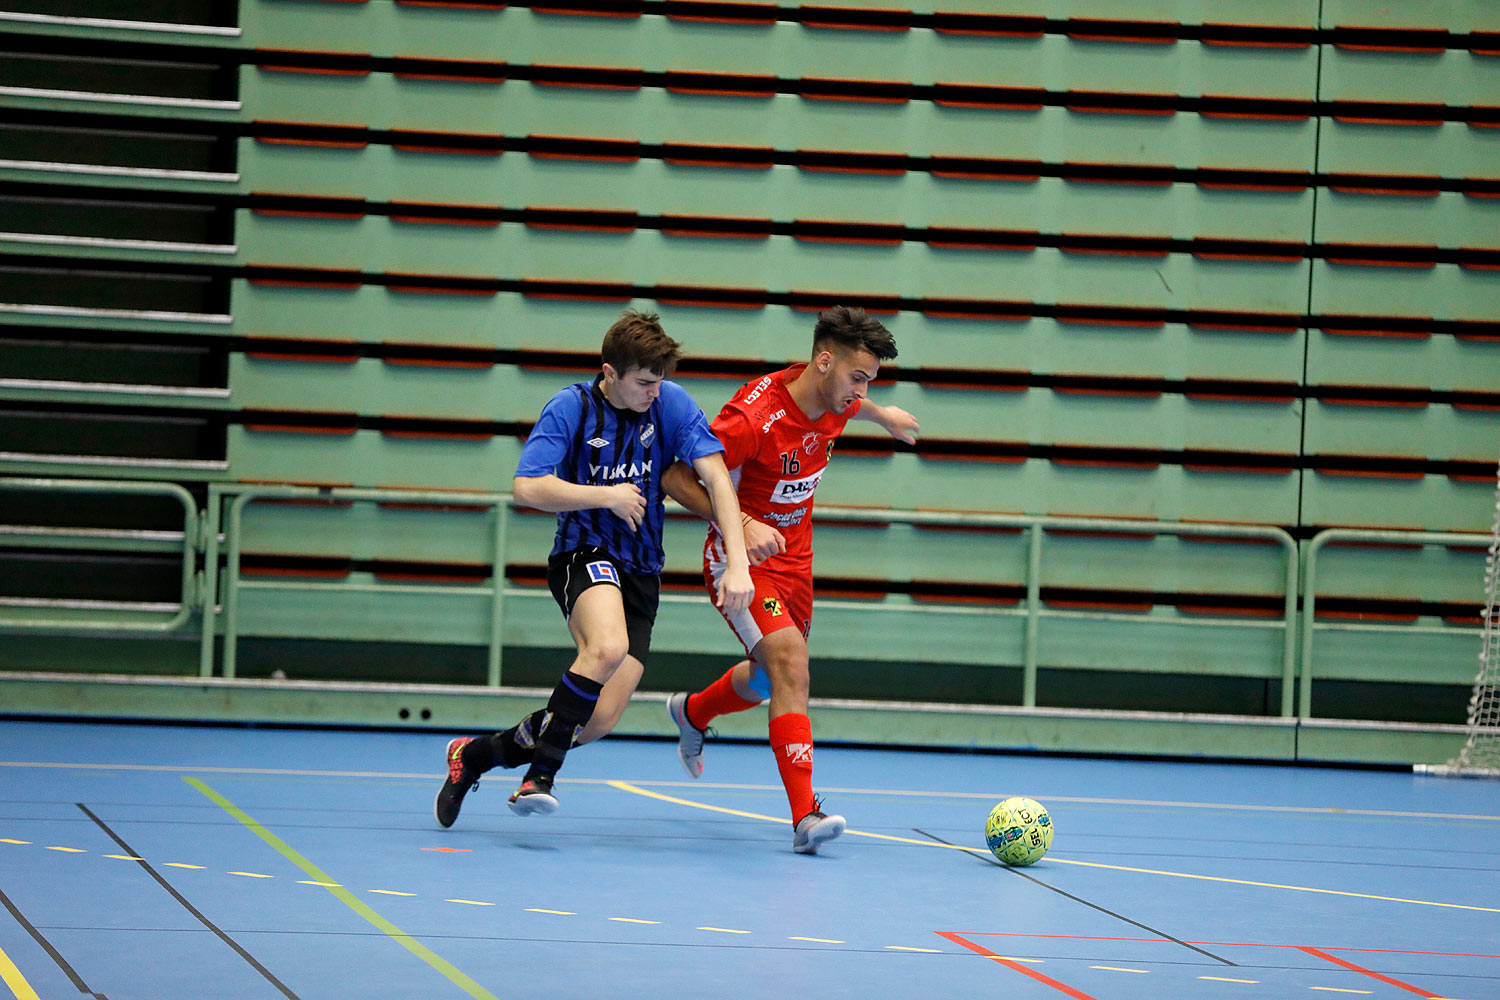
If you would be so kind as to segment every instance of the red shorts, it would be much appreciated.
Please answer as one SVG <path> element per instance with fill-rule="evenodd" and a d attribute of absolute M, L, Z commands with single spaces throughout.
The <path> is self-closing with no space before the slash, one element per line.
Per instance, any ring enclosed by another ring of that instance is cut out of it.
<path fill-rule="evenodd" d="M 786 628 L 796 628 L 805 639 L 810 632 L 812 613 L 813 592 L 811 578 L 798 574 L 784 574 L 752 565 L 749 572 L 756 591 L 747 610 L 733 616 L 721 614 L 740 640 L 748 653 L 752 653 L 758 643 L 768 634 Z M 725 568 L 725 564 L 706 560 L 704 568 L 705 585 L 711 598 L 717 595 L 717 580 Z"/>

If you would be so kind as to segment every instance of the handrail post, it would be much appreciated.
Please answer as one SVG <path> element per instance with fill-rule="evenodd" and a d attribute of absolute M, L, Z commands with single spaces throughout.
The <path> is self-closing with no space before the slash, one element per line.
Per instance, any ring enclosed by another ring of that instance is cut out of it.
<path fill-rule="evenodd" d="M 238 589 L 241 555 L 241 529 L 243 509 L 256 494 L 247 491 L 237 496 L 230 502 L 226 531 L 227 553 L 223 605 L 224 627 L 222 664 L 223 677 L 230 679 L 236 677 L 237 665 Z"/>
<path fill-rule="evenodd" d="M 202 606 L 199 677 L 209 678 L 214 675 L 214 647 L 217 631 L 218 569 L 220 510 L 223 499 L 219 484 L 209 484 L 206 505 L 206 523 L 204 541 L 204 585 L 201 596 Z"/>
<path fill-rule="evenodd" d="M 507 535 L 509 515 L 509 504 L 504 500 L 497 500 L 494 505 L 495 524 L 492 575 L 492 593 L 490 635 L 487 668 L 487 685 L 492 688 L 500 685 L 502 664 L 504 595 Z"/>
<path fill-rule="evenodd" d="M 1028 542 L 1027 611 L 1024 651 L 1022 705 L 1028 708 L 1035 707 L 1039 653 L 1041 565 L 1043 528 L 1040 522 L 1034 522 L 1030 525 Z"/>
<path fill-rule="evenodd" d="M 1302 585 L 1302 623 L 1298 717 L 1304 720 L 1311 717 L 1311 703 L 1313 668 L 1313 647 L 1315 627 L 1316 564 L 1318 552 L 1327 540 L 1329 533 L 1323 532 L 1311 538 L 1303 558 Z"/>
<path fill-rule="evenodd" d="M 1298 583 L 1300 576 L 1300 554 L 1296 541 L 1288 535 L 1281 540 L 1286 553 L 1285 592 L 1283 615 L 1284 636 L 1283 641 L 1283 664 L 1280 713 L 1283 718 L 1291 718 L 1295 713 L 1294 690 L 1296 684 L 1297 656 L 1297 611 Z"/>

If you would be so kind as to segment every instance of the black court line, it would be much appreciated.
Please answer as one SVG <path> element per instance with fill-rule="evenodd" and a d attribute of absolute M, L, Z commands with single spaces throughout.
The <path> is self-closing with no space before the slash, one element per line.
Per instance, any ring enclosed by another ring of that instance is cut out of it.
<path fill-rule="evenodd" d="M 0 901 L 13 917 L 48 954 L 76 987 L 80 993 L 87 994 L 97 1000 L 108 1000 L 105 995 L 92 991 L 73 968 L 40 932 L 20 911 L 4 893 L 0 890 Z"/>
<path fill-rule="evenodd" d="M 242 947 L 198 910 L 146 861 L 105 823 L 82 803 L 74 804 L 130 856 L 139 859 L 136 863 L 143 869 L 164 889 L 194 917 L 217 936 L 290 1000 L 301 999 Z"/>
<path fill-rule="evenodd" d="M 990 855 L 983 855 L 975 851 L 963 851 L 982 862 L 1005 868 L 1014 874 L 1044 888 L 1164 939 L 1201 954 L 1226 966 L 1237 967 L 1236 963 L 1166 933 L 1053 886 L 1017 868 L 1007 865 Z M 916 833 L 942 844 L 956 846 L 928 832 L 913 828 Z"/>

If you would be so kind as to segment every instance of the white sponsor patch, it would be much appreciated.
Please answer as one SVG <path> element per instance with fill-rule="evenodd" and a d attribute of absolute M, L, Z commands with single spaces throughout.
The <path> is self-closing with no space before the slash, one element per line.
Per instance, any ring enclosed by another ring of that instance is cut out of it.
<path fill-rule="evenodd" d="M 795 764 L 803 764 L 811 766 L 813 762 L 813 755 L 814 749 L 812 744 L 804 743 L 788 743 L 782 748 L 785 755 L 789 761 Z"/>
<path fill-rule="evenodd" d="M 798 504 L 811 499 L 824 470 L 820 470 L 810 475 L 796 480 L 781 480 L 775 485 L 769 501 L 776 504 Z"/>
<path fill-rule="evenodd" d="M 596 583 L 612 583 L 619 587 L 620 582 L 615 567 L 607 561 L 596 561 L 586 564 L 586 570 L 591 580 Z"/>

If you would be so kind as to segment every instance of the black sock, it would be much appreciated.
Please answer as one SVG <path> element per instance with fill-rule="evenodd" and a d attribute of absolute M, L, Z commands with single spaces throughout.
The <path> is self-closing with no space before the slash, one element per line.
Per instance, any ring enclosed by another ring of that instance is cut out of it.
<path fill-rule="evenodd" d="M 535 746 L 531 763 L 525 779 L 540 777 L 551 778 L 560 768 L 578 732 L 589 720 L 603 685 L 569 670 L 554 689 L 539 730 L 535 730 Z"/>
<path fill-rule="evenodd" d="M 534 754 L 536 733 L 540 730 L 546 715 L 546 709 L 539 709 L 521 720 L 517 725 L 488 738 L 494 763 L 506 769 L 514 768 L 531 762 Z"/>

